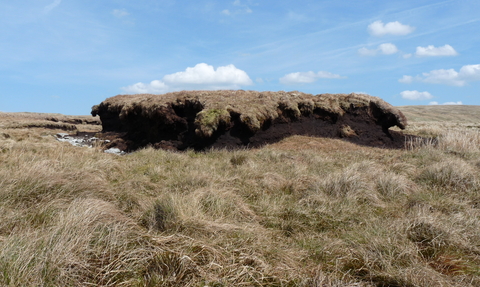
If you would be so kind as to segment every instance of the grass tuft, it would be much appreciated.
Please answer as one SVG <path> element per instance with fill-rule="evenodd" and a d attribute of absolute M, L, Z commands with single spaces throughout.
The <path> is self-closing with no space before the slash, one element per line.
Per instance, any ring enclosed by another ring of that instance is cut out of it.
<path fill-rule="evenodd" d="M 456 159 L 447 159 L 447 160 L 427 166 L 419 176 L 419 180 L 426 182 L 431 186 L 441 188 L 445 188 L 451 191 L 469 192 L 471 189 L 475 189 L 478 180 L 476 176 L 477 172 L 471 165 L 462 160 Z"/>
<path fill-rule="evenodd" d="M 148 228 L 152 228 L 161 232 L 165 232 L 166 231 L 170 232 L 174 232 L 176 226 L 177 216 L 174 204 L 168 196 L 159 200 L 154 203 L 152 208 L 148 210 L 141 218 L 141 225 Z"/>

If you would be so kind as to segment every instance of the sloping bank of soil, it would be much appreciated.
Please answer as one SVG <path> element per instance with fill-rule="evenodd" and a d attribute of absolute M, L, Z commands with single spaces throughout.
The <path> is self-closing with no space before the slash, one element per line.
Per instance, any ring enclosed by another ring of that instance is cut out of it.
<path fill-rule="evenodd" d="M 404 130 L 407 123 L 405 116 L 397 109 L 379 98 L 361 94 L 326 94 L 314 95 L 297 92 L 263 92 L 236 90 L 223 90 L 221 91 L 186 91 L 169 93 L 162 95 L 143 94 L 135 95 L 120 95 L 109 98 L 92 108 L 92 116 L 100 116 L 105 137 L 112 139 L 109 147 L 115 146 L 123 150 L 130 151 L 150 145 L 159 148 L 181 150 L 189 148 L 200 150 L 212 147 L 221 148 L 256 147 L 275 142 L 292 135 L 305 135 L 323 137 L 341 138 L 357 144 L 380 147 L 397 148 L 404 146 L 404 137 L 402 133 L 388 130 L 395 125 Z"/>

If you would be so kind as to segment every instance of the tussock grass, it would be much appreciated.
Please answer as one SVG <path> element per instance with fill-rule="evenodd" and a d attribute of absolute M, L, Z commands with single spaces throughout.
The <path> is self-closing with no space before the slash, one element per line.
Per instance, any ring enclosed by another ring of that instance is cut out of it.
<path fill-rule="evenodd" d="M 429 186 L 443 188 L 447 188 L 449 192 L 454 191 L 473 192 L 478 186 L 477 179 L 478 170 L 469 164 L 462 160 L 456 159 L 447 159 L 447 160 L 434 164 L 425 168 L 425 170 L 419 175 L 419 179 L 427 182 Z"/>
<path fill-rule="evenodd" d="M 432 134 L 436 133 L 435 144 L 419 143 L 402 150 L 391 150 L 359 146 L 339 140 L 295 136 L 259 149 L 231 151 L 221 150 L 174 152 L 147 148 L 122 156 L 107 154 L 98 149 L 77 148 L 57 141 L 52 135 L 58 131 L 40 128 L 28 129 L 10 128 L 2 122 L 0 129 L 0 286 L 370 286 L 480 286 L 480 214 L 478 133 L 470 128 L 461 127 L 445 130 L 432 126 Z"/>

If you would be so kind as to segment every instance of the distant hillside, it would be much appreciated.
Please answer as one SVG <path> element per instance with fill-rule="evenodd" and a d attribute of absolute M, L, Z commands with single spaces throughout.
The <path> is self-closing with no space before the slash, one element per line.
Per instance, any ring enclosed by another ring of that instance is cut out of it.
<path fill-rule="evenodd" d="M 452 122 L 461 123 L 469 123 L 480 122 L 480 106 L 466 105 L 426 105 L 422 106 L 402 106 L 396 107 L 403 112 L 409 122 L 434 121 Z"/>
<path fill-rule="evenodd" d="M 71 116 L 54 113 L 38 113 L 22 112 L 16 113 L 0 112 L 0 128 L 13 129 L 38 128 L 42 128 L 54 130 L 77 131 L 86 132 L 84 131 L 95 132 L 100 130 L 99 128 L 101 124 L 100 120 L 89 115 L 87 116 Z"/>

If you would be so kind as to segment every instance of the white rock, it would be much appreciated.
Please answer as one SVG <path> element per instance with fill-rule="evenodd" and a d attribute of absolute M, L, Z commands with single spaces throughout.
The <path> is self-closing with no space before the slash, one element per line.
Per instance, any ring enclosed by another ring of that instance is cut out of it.
<path fill-rule="evenodd" d="M 117 148 L 111 148 L 104 151 L 106 153 L 121 155 L 125 154 L 126 153 Z"/>

